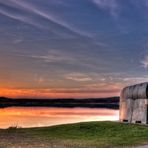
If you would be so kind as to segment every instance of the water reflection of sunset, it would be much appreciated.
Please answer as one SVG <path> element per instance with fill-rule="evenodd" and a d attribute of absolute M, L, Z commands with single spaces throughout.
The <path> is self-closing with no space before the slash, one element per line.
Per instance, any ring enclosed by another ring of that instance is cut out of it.
<path fill-rule="evenodd" d="M 84 108 L 86 109 L 78 108 L 44 108 L 46 107 L 37 108 L 39 107 L 35 108 L 29 107 L 25 108 L 19 107 L 12 107 L 10 108 L 6 108 L 0 109 L 0 116 L 1 120 L 0 124 L 0 128 L 5 128 L 11 126 L 19 126 L 24 127 L 43 126 L 47 126 L 59 124 L 70 123 L 86 121 L 95 121 L 114 120 L 118 120 L 118 110 L 100 109 L 94 109 Z"/>

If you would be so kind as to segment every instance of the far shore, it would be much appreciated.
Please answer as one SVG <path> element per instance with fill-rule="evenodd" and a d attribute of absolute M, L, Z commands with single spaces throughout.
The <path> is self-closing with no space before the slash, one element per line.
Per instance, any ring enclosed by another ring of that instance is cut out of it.
<path fill-rule="evenodd" d="M 95 98 L 79 99 L 75 99 L 71 98 L 67 99 L 63 98 L 63 99 L 30 99 L 14 99 L 10 98 L 0 97 L 0 105 L 1 109 L 3 107 L 22 106 L 20 107 L 67 107 L 71 108 L 76 107 L 82 107 L 87 108 L 85 107 L 94 108 L 106 108 L 115 109 L 119 109 L 119 97 L 101 98 Z"/>

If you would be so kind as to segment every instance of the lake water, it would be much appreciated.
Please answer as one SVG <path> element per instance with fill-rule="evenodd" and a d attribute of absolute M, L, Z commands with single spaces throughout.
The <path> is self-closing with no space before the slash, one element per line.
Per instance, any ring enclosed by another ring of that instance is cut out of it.
<path fill-rule="evenodd" d="M 39 107 L 9 107 L 7 108 L 1 108 L 0 111 L 0 128 L 6 128 L 11 126 L 28 127 L 33 127 L 48 126 L 61 124 L 70 123 L 82 122 L 89 121 L 105 121 L 107 120 L 114 121 L 119 119 L 119 111 L 117 110 L 105 109 L 79 108 L 59 108 Z"/>

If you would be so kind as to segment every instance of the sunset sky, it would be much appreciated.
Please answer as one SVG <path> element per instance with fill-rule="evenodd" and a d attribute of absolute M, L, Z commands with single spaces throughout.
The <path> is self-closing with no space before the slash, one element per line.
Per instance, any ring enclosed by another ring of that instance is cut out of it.
<path fill-rule="evenodd" d="M 77 98 L 100 97 L 118 96 L 122 87 L 132 84 L 148 81 L 148 0 L 0 0 L 0 96 L 12 97 L 43 98 L 59 98 L 66 97 Z"/>

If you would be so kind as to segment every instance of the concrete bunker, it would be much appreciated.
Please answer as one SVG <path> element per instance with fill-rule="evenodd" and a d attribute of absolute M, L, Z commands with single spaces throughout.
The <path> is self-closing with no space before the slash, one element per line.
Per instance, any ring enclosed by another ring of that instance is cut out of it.
<path fill-rule="evenodd" d="M 121 91 L 120 98 L 120 112 L 119 114 L 121 123 L 122 122 L 135 123 L 139 123 L 148 124 L 148 82 L 144 83 L 138 84 L 131 86 L 126 87 Z"/>

